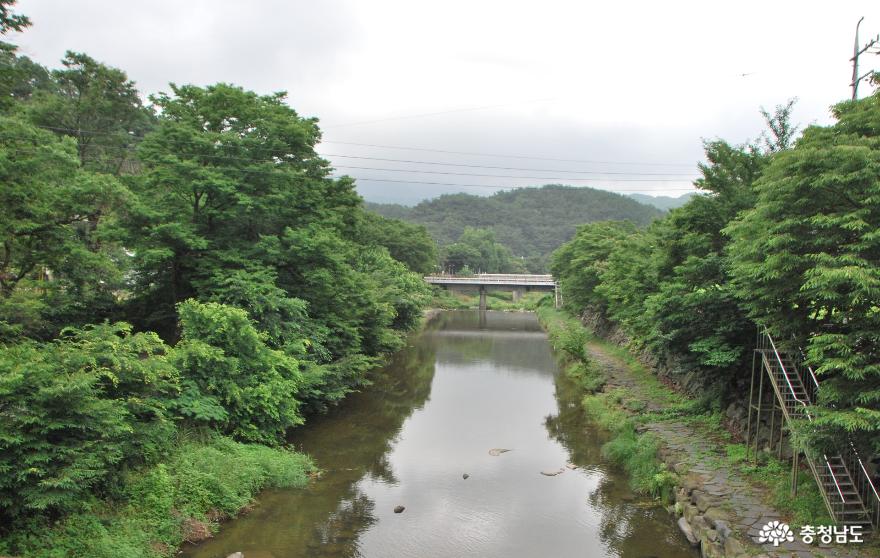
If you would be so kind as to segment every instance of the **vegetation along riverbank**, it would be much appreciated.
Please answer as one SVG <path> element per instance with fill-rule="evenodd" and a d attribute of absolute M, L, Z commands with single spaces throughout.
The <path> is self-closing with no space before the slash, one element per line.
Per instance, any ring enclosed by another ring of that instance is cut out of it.
<path fill-rule="evenodd" d="M 831 523 L 813 479 L 805 473 L 800 474 L 798 497 L 790 497 L 789 465 L 767 455 L 758 464 L 746 458 L 746 448 L 737 432 L 731 432 L 707 400 L 691 397 L 668 386 L 625 348 L 599 337 L 578 319 L 547 306 L 537 311 L 565 373 L 579 384 L 583 392 L 582 406 L 586 415 L 609 433 L 609 441 L 602 447 L 602 456 L 628 472 L 632 489 L 645 496 L 663 501 L 692 545 L 699 546 L 703 556 L 740 557 L 761 555 L 790 557 L 794 551 L 806 556 L 872 556 L 878 549 L 876 541 L 869 541 L 864 548 L 820 548 L 790 544 L 782 551 L 770 545 L 756 545 L 757 530 L 770 519 L 783 519 L 795 527 Z"/>
<path fill-rule="evenodd" d="M 308 458 L 285 448 L 287 433 L 369 381 L 367 373 L 420 323 L 431 292 L 420 276 L 436 264 L 435 245 L 423 228 L 366 212 L 350 178 L 332 176 L 330 164 L 314 151 L 322 135 L 315 119 L 301 116 L 287 105 L 284 93 L 261 95 L 230 84 L 170 86 L 147 102 L 126 74 L 83 53 L 67 52 L 58 69 L 49 69 L 18 53 L 13 45 L 0 43 L 0 394 L 0 556 L 150 558 L 173 555 L 179 542 L 208 536 L 221 519 L 244 509 L 262 487 L 303 485 L 313 467 Z M 0 34 L 28 27 L 27 17 L 7 17 L 10 2 L 3 0 Z"/>

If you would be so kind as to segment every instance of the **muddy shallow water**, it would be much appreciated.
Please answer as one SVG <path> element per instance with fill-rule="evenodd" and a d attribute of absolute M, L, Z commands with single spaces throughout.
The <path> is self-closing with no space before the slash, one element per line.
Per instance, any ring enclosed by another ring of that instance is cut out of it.
<path fill-rule="evenodd" d="M 465 311 L 441 313 L 382 369 L 373 374 L 373 386 L 351 397 L 326 416 L 312 418 L 290 441 L 313 457 L 326 473 L 306 489 L 264 491 L 254 512 L 225 524 L 216 538 L 183 551 L 187 558 L 221 558 L 240 550 L 246 558 L 308 558 L 567 557 L 679 558 L 695 556 L 664 509 L 633 497 L 623 476 L 600 459 L 602 436 L 584 421 L 574 388 L 558 370 L 546 338 L 533 314 Z M 490 455 L 492 448 L 510 449 L 505 453 Z M 404 513 L 394 513 L 395 506 L 405 506 Z M 540 474 L 565 470 L 554 477 Z"/>

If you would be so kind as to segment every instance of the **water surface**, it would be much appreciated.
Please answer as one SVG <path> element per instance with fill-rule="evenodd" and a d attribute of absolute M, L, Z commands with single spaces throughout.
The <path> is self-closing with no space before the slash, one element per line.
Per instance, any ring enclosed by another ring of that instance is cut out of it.
<path fill-rule="evenodd" d="M 558 370 L 546 338 L 533 314 L 467 311 L 441 313 L 382 369 L 375 373 L 373 386 L 351 397 L 326 416 L 316 417 L 295 433 L 292 443 L 315 458 L 326 473 L 306 489 L 265 491 L 256 510 L 227 524 L 214 539 L 183 551 L 188 558 L 221 558 L 239 550 L 248 558 L 310 558 L 569 557 L 678 558 L 696 556 L 679 533 L 671 517 L 662 508 L 634 497 L 621 474 L 601 461 L 602 435 L 584 421 L 576 390 Z M 512 450 L 496 457 L 488 454 L 493 447 Z M 566 470 L 551 478 L 540 471 Z M 400 515 L 393 512 L 398 504 L 407 508 Z"/>

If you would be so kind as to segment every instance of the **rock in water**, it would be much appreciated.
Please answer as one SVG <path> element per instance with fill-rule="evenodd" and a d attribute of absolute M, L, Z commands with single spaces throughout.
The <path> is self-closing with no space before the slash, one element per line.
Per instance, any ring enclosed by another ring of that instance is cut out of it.
<path fill-rule="evenodd" d="M 402 513 L 405 509 L 405 507 L 401 505 L 399 505 L 394 508 L 394 513 L 398 514 Z"/>
<path fill-rule="evenodd" d="M 466 473 L 465 472 L 462 476 L 462 477 L 464 480 L 468 479 L 470 475 Z"/>
<path fill-rule="evenodd" d="M 566 468 L 561 468 L 557 470 L 546 470 L 540 471 L 540 475 L 541 474 L 545 476 L 556 476 L 564 472 Z"/>
<path fill-rule="evenodd" d="M 692 546 L 697 546 L 701 543 L 696 537 L 691 527 L 686 518 L 682 517 L 678 519 L 678 525 L 680 529 L 688 541 Z"/>
<path fill-rule="evenodd" d="M 235 552 L 235 553 L 228 555 L 227 558 L 244 558 L 244 554 L 241 552 Z"/>
<path fill-rule="evenodd" d="M 512 450 L 500 448 L 494 448 L 490 450 L 489 449 L 489 454 L 493 456 L 498 456 L 504 453 L 511 451 Z"/>

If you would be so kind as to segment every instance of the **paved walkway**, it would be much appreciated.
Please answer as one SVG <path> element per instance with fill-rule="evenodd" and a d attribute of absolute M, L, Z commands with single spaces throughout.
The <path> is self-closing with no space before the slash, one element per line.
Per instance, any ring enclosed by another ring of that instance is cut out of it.
<path fill-rule="evenodd" d="M 640 430 L 652 432 L 660 438 L 664 445 L 663 452 L 667 462 L 675 463 L 674 468 L 683 478 L 683 485 L 700 491 L 697 504 L 701 512 L 712 513 L 711 508 L 730 525 L 731 529 L 740 541 L 752 541 L 745 550 L 754 556 L 812 558 L 865 558 L 880 556 L 875 542 L 868 548 L 857 548 L 863 545 L 841 545 L 824 547 L 806 545 L 797 538 L 791 543 L 783 543 L 778 548 L 770 544 L 758 545 L 757 538 L 759 529 L 769 521 L 783 519 L 782 515 L 763 499 L 762 489 L 745 478 L 727 462 L 724 448 L 726 443 L 699 426 L 675 420 L 665 420 L 641 425 Z M 607 375 L 606 388 L 624 388 L 630 397 L 644 403 L 646 411 L 661 411 L 664 405 L 650 397 L 647 390 L 626 363 L 604 350 L 600 344 L 590 343 L 588 349 L 591 357 Z"/>

